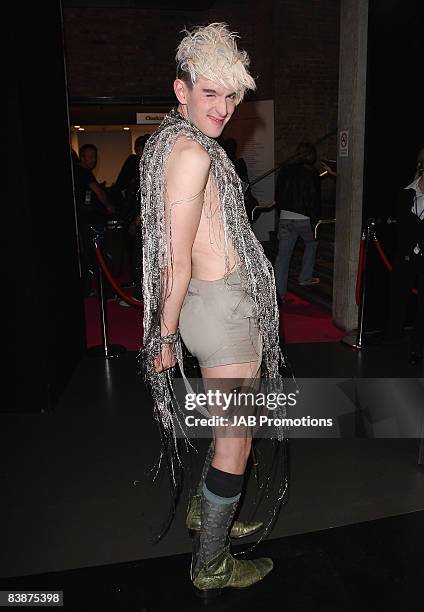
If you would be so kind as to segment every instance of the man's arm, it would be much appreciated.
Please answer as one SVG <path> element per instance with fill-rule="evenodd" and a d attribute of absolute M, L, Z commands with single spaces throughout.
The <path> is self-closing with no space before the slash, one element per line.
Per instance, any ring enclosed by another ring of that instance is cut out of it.
<path fill-rule="evenodd" d="M 314 193 L 313 206 L 312 211 L 311 220 L 315 226 L 321 217 L 322 207 L 321 182 L 321 180 L 318 171 L 314 170 L 314 176 L 313 174 L 314 182 Z"/>
<path fill-rule="evenodd" d="M 168 264 L 162 275 L 161 300 L 161 336 L 166 336 L 177 332 L 180 312 L 191 277 L 192 257 L 192 249 L 200 221 L 204 197 L 204 191 L 209 177 L 210 159 L 204 148 L 195 141 L 182 138 L 176 142 L 168 160 L 165 173 L 166 189 L 165 220 L 165 233 L 168 257 Z M 157 372 L 175 365 L 175 356 L 172 344 L 164 344 L 160 355 L 157 356 L 155 364 Z"/>
<path fill-rule="evenodd" d="M 130 155 L 125 161 L 121 169 L 117 179 L 115 183 L 116 188 L 122 191 L 126 190 L 129 186 L 134 177 L 138 170 L 139 158 L 135 155 Z"/>
<path fill-rule="evenodd" d="M 111 202 L 105 192 L 96 181 L 91 181 L 88 186 L 91 191 L 95 194 L 98 199 L 103 205 L 105 207 L 108 214 L 113 214 L 114 210 L 113 204 Z"/>
<path fill-rule="evenodd" d="M 288 178 L 288 171 L 287 166 L 283 165 L 278 172 L 275 191 L 275 199 L 277 206 L 278 211 L 284 208 L 284 202 L 287 190 L 286 186 Z"/>

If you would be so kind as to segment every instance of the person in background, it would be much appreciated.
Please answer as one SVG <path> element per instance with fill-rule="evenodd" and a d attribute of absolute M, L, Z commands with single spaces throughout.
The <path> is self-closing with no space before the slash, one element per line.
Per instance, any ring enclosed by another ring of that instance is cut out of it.
<path fill-rule="evenodd" d="M 115 183 L 113 187 L 121 192 L 124 197 L 125 202 L 123 219 L 125 229 L 124 238 L 129 264 L 130 277 L 128 282 L 122 285 L 123 288 L 131 288 L 136 287 L 136 291 L 134 295 L 137 299 L 141 299 L 141 282 L 142 270 L 140 253 L 142 249 L 137 246 L 140 235 L 140 210 L 139 199 L 140 177 L 140 160 L 146 143 L 150 135 L 150 133 L 137 137 L 134 143 L 134 154 L 129 155 L 122 167 Z M 122 299 L 119 304 L 125 307 L 129 305 Z"/>
<path fill-rule="evenodd" d="M 391 278 L 389 316 L 386 340 L 392 343 L 400 342 L 402 332 L 406 317 L 411 288 L 415 285 L 418 290 L 416 314 L 411 339 L 411 351 L 409 360 L 412 365 L 422 364 L 424 337 L 424 147 L 418 151 L 417 162 L 417 170 L 414 180 L 402 190 L 399 197 L 397 214 L 398 240 L 397 249 L 393 263 L 393 268 Z"/>
<path fill-rule="evenodd" d="M 110 200 L 92 172 L 97 164 L 97 147 L 92 144 L 84 144 L 79 151 L 79 163 L 74 164 L 74 186 L 78 227 L 84 297 L 92 295 L 92 281 L 97 269 L 97 265 L 92 242 L 92 228 L 105 233 L 107 220 L 114 212 L 114 208 Z"/>
<path fill-rule="evenodd" d="M 318 284 L 321 280 L 313 275 L 318 242 L 314 236 L 314 230 L 321 214 L 321 188 L 319 174 L 314 165 L 317 158 L 315 146 L 307 142 L 303 142 L 298 145 L 294 157 L 282 166 L 278 175 L 275 196 L 279 221 L 278 231 L 279 245 L 278 252 L 275 263 L 275 276 L 278 298 L 281 304 L 285 302 L 290 261 L 296 243 L 299 237 L 304 241 L 304 252 L 301 271 L 298 285 L 307 286 Z"/>
<path fill-rule="evenodd" d="M 237 141 L 233 138 L 229 138 L 224 140 L 222 145 L 233 165 L 237 174 L 241 180 L 244 194 L 245 209 L 250 223 L 252 223 L 252 215 L 253 209 L 259 206 L 259 203 L 252 193 L 249 179 L 247 165 L 243 157 L 237 158 Z"/>

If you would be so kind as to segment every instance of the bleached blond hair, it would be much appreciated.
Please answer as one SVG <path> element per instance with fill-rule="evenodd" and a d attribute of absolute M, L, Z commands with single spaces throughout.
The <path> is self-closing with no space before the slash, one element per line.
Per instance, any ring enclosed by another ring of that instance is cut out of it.
<path fill-rule="evenodd" d="M 210 80 L 234 91 L 236 95 L 236 104 L 240 103 L 247 89 L 256 90 L 255 81 L 248 71 L 250 62 L 247 52 L 238 49 L 236 39 L 239 38 L 238 34 L 230 31 L 226 23 L 212 23 L 206 26 L 198 26 L 189 31 L 184 29 L 185 36 L 179 44 L 176 55 L 177 67 L 177 77 L 187 82 L 188 80 L 194 85 L 199 77 Z"/>

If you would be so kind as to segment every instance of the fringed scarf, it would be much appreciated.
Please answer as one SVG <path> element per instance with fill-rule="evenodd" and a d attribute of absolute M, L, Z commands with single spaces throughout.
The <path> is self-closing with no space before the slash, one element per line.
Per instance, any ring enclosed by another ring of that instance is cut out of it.
<path fill-rule="evenodd" d="M 213 139 L 205 135 L 179 113 L 175 108 L 166 115 L 158 130 L 147 141 L 140 165 L 141 220 L 143 253 L 143 295 L 144 305 L 143 328 L 143 347 L 140 352 L 141 365 L 154 402 L 154 415 L 161 431 L 162 443 L 161 459 L 166 458 L 176 501 L 181 463 L 178 450 L 175 420 L 178 419 L 172 382 L 175 368 L 157 373 L 154 366 L 154 358 L 160 352 L 161 274 L 170 262 L 165 239 L 165 203 L 166 191 L 165 166 L 169 155 L 178 137 L 183 135 L 197 141 L 208 153 L 211 161 L 210 174 L 217 188 L 224 242 L 225 271 L 229 274 L 229 240 L 233 246 L 239 262 L 238 267 L 242 285 L 253 301 L 259 332 L 262 338 L 262 353 L 261 376 L 267 379 L 268 388 L 281 390 L 282 380 L 279 370 L 284 361 L 279 344 L 278 310 L 273 269 L 265 254 L 262 246 L 252 231 L 245 211 L 243 189 L 234 167 L 223 148 Z M 178 362 L 182 367 L 182 349 L 180 339 L 174 344 Z M 282 428 L 276 435 L 281 441 L 284 437 Z"/>

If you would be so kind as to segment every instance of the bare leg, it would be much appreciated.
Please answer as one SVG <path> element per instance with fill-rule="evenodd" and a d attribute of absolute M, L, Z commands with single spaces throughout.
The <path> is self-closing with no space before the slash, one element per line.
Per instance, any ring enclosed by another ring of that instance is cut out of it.
<path fill-rule="evenodd" d="M 215 436 L 215 450 L 212 462 L 212 466 L 225 472 L 236 474 L 243 474 L 245 470 L 247 461 L 251 450 L 251 440 L 250 429 L 246 427 L 243 436 L 238 429 L 236 437 L 229 437 Z M 226 381 L 235 379 L 240 380 L 246 380 L 249 384 L 253 378 L 259 377 L 258 365 L 257 361 L 238 364 L 233 364 L 208 368 L 201 368 L 202 376 L 207 387 L 208 385 L 208 380 L 218 381 L 222 382 L 222 391 L 229 391 L 230 387 L 226 388 Z"/>
<path fill-rule="evenodd" d="M 214 427 L 214 439 L 208 450 L 201 477 L 196 492 L 196 496 L 192 498 L 187 520 L 187 527 L 192 530 L 199 530 L 201 526 L 201 498 L 205 481 L 211 464 L 217 469 L 230 474 L 243 475 L 251 448 L 251 428 L 246 426 L 232 427 L 226 428 Z M 258 362 L 253 362 L 216 368 L 204 368 L 202 371 L 205 383 L 205 390 L 209 387 L 218 388 L 222 391 L 233 391 L 235 386 L 242 384 L 245 391 L 247 386 L 255 386 L 258 366 Z M 245 522 L 235 521 L 231 531 L 231 537 L 238 538 L 247 536 L 261 528 L 262 522 Z M 214 413 L 214 408 L 210 406 L 210 412 Z"/>
<path fill-rule="evenodd" d="M 220 431 L 220 427 L 214 428 L 215 450 L 212 467 L 222 474 L 214 475 L 213 486 L 233 479 L 233 492 L 231 496 L 227 495 L 231 486 L 223 493 L 209 489 L 208 475 L 202 492 L 201 513 L 201 526 L 199 535 L 194 541 L 192 572 L 193 583 L 201 592 L 206 593 L 218 588 L 231 586 L 238 588 L 249 586 L 260 580 L 271 571 L 273 565 L 271 559 L 259 559 L 252 561 L 238 561 L 229 553 L 228 535 L 238 504 L 241 492 L 240 488 L 251 446 L 251 428 L 247 426 L 237 426 L 229 433 Z M 234 390 L 234 381 L 244 389 L 253 387 L 252 382 L 259 377 L 259 368 L 258 361 L 241 364 L 236 364 L 202 369 L 202 376 L 207 390 L 220 388 L 224 393 Z M 216 406 L 210 406 L 211 415 L 216 410 Z"/>

